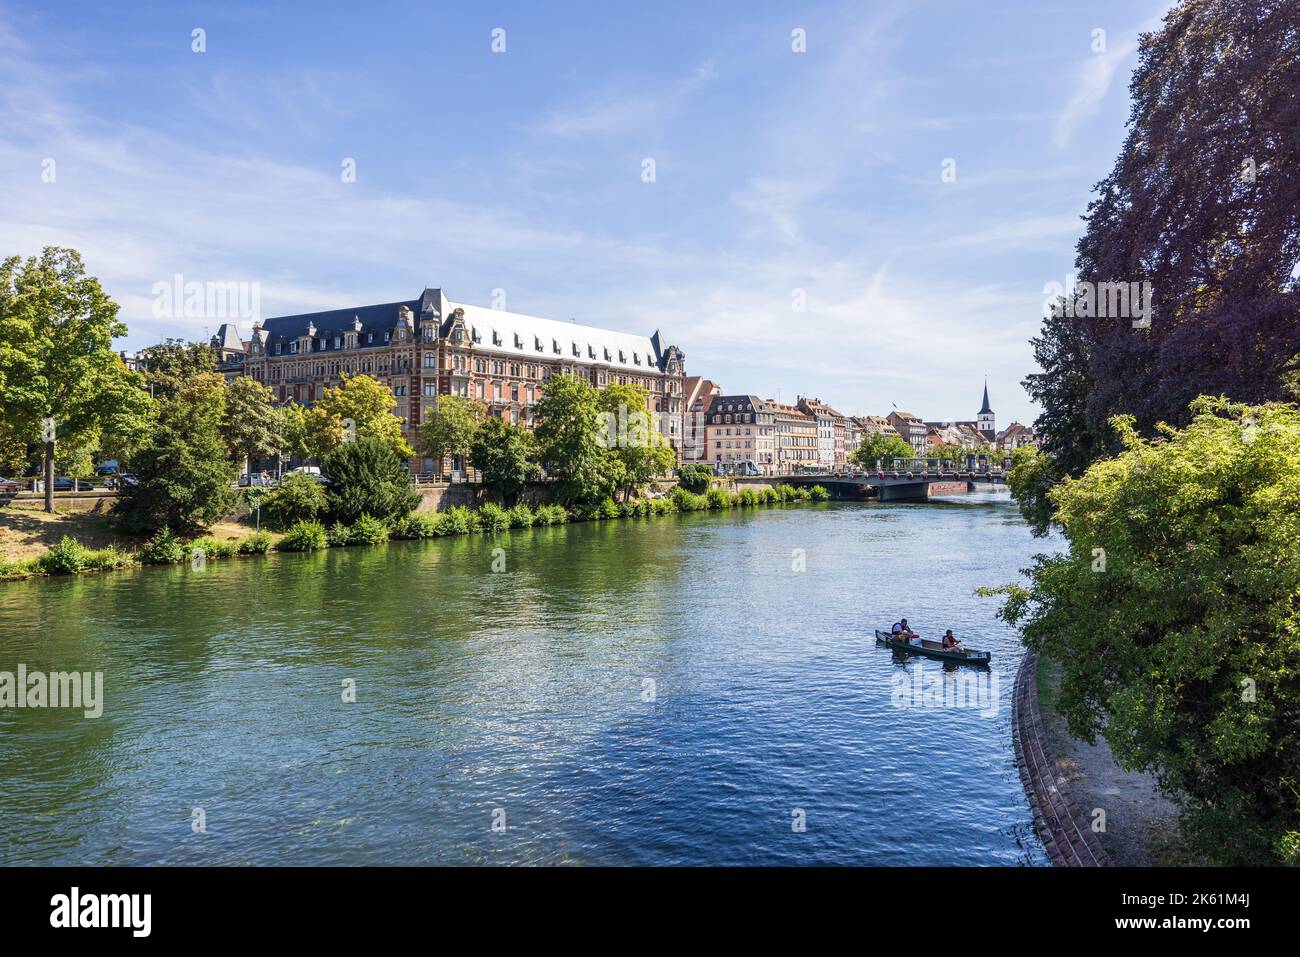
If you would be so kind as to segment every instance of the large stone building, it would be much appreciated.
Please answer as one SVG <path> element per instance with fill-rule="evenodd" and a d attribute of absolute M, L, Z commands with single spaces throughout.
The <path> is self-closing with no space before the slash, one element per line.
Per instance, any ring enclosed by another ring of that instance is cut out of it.
<path fill-rule="evenodd" d="M 714 468 L 752 461 L 762 474 L 773 474 L 776 470 L 776 405 L 752 395 L 714 395 L 704 411 L 707 460 Z"/>
<path fill-rule="evenodd" d="M 679 451 L 683 432 L 684 353 L 676 346 L 664 343 L 659 333 L 643 336 L 454 302 L 439 289 L 428 288 L 415 300 L 272 318 L 254 326 L 242 365 L 244 373 L 269 386 L 281 402 L 314 403 L 327 388 L 337 387 L 345 375 L 367 374 L 391 387 L 408 441 L 439 396 L 454 395 L 480 399 L 495 416 L 530 427 L 534 424 L 534 408 L 551 376 L 567 373 L 581 376 L 598 388 L 613 383 L 639 385 L 649 393 L 650 408 L 660 415 L 660 430 Z M 411 463 L 418 470 L 430 470 L 433 462 Z"/>

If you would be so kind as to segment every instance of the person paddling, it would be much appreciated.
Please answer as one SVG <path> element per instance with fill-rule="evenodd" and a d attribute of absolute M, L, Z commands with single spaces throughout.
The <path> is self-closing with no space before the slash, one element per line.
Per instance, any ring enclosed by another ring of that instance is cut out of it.
<path fill-rule="evenodd" d="M 894 624 L 891 631 L 892 635 L 897 639 L 910 644 L 912 639 L 918 637 L 915 632 L 913 632 L 908 624 L 908 620 L 904 617 Z"/>
<path fill-rule="evenodd" d="M 964 651 L 962 644 L 953 634 L 952 630 L 948 629 L 943 636 L 942 643 L 944 649 L 950 651 L 960 652 Z"/>

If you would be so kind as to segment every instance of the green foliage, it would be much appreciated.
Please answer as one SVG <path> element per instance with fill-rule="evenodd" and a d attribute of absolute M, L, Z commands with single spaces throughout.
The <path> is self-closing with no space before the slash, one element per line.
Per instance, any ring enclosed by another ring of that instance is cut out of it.
<path fill-rule="evenodd" d="M 488 416 L 480 424 L 475 432 L 471 443 L 470 456 L 473 466 L 480 471 L 484 485 L 504 501 L 511 502 L 526 485 L 540 477 L 540 469 L 536 461 L 536 444 L 531 432 L 521 426 L 511 424 L 496 416 Z"/>
<path fill-rule="evenodd" d="M 200 549 L 207 559 L 223 559 L 233 557 L 237 551 L 237 547 L 235 543 L 216 539 L 209 536 L 195 540 L 189 543 L 190 552 L 192 556 L 194 549 Z"/>
<path fill-rule="evenodd" d="M 455 535 L 472 533 L 478 529 L 478 517 L 474 511 L 465 506 L 455 506 L 440 514 L 439 520 L 439 535 Z"/>
<path fill-rule="evenodd" d="M 1203 397 L 1193 403 L 1191 425 L 1180 431 L 1166 428 L 1158 441 L 1139 437 L 1129 419 L 1111 420 L 1126 449 L 1055 486 L 1049 493 L 1070 548 L 1065 555 L 1036 557 L 1029 589 L 1012 589 L 1001 614 L 1022 626 L 1026 643 L 1063 666 L 1058 705 L 1073 734 L 1090 741 L 1101 733 L 1124 768 L 1154 770 L 1163 791 L 1180 801 L 1184 834 L 1209 860 L 1234 864 L 1280 863 L 1294 851 L 1290 836 L 1300 829 L 1296 771 L 1300 764 L 1300 523 L 1300 411 L 1289 405 L 1248 406 Z"/>
<path fill-rule="evenodd" d="M 299 521 L 292 526 L 278 544 L 277 549 L 283 551 L 306 551 L 322 549 L 329 546 L 329 538 L 325 528 L 318 521 Z"/>
<path fill-rule="evenodd" d="M 622 491 L 626 500 L 656 476 L 669 473 L 677 457 L 661 430 L 657 414 L 650 409 L 648 391 L 636 385 L 612 383 L 598 390 L 596 397 L 599 443 L 605 451 L 607 462 L 602 472 L 607 478 L 609 492 Z"/>
<path fill-rule="evenodd" d="M 11 451 L 41 442 L 43 418 L 54 417 L 57 431 L 56 456 L 61 442 L 80 450 L 79 463 L 84 465 L 102 433 L 116 433 L 125 447 L 128 438 L 142 434 L 151 406 L 138 375 L 127 370 L 113 348 L 113 339 L 127 334 L 126 326 L 117 319 L 118 307 L 104 292 L 96 278 L 86 276 L 81 256 L 73 249 L 46 247 L 38 257 L 11 257 L 0 262 L 0 444 Z"/>
<path fill-rule="evenodd" d="M 361 437 L 355 441 L 342 443 L 322 460 L 322 472 L 329 482 L 326 491 L 329 515 L 336 520 L 353 523 L 364 513 L 389 522 L 400 521 L 420 504 L 420 497 L 412 487 L 409 472 L 388 443 L 374 437 Z"/>
<path fill-rule="evenodd" d="M 228 455 L 221 429 L 225 413 L 225 383 L 219 375 L 203 374 L 183 382 L 175 398 L 160 402 L 157 421 L 142 448 L 128 462 L 137 482 L 123 485 L 113 511 L 122 527 L 135 531 L 152 531 L 165 526 L 185 531 L 200 529 L 220 519 L 233 507 L 238 493 L 231 487 L 237 472 Z"/>
<path fill-rule="evenodd" d="M 710 466 L 696 463 L 683 466 L 679 473 L 679 486 L 690 492 L 700 494 L 707 492 L 713 479 L 713 470 Z"/>
<path fill-rule="evenodd" d="M 389 528 L 385 523 L 371 516 L 363 514 L 354 523 L 350 540 L 351 544 L 377 545 L 385 543 L 390 537 Z"/>
<path fill-rule="evenodd" d="M 186 381 L 196 376 L 216 372 L 218 364 L 216 352 L 207 343 L 195 343 L 176 338 L 165 338 L 162 343 L 140 350 L 139 357 L 143 370 L 144 382 L 155 398 L 159 400 L 175 398 Z"/>
<path fill-rule="evenodd" d="M 274 395 L 271 390 L 250 376 L 241 376 L 228 383 L 225 392 L 226 405 L 221 430 L 230 454 L 237 462 L 249 458 L 266 458 L 281 452 L 286 446 L 283 430 L 283 418 L 274 403 Z"/>
<path fill-rule="evenodd" d="M 86 568 L 93 570 L 115 570 L 128 567 L 136 563 L 136 558 L 128 552 L 123 551 L 113 546 L 109 546 L 103 549 L 88 551 L 86 555 Z"/>
<path fill-rule="evenodd" d="M 168 526 L 163 526 L 154 535 L 141 549 L 138 556 L 140 561 L 145 564 L 175 564 L 185 561 L 187 557 L 187 552 L 184 545 Z"/>
<path fill-rule="evenodd" d="M 679 486 L 673 492 L 670 497 L 676 510 L 680 512 L 685 512 L 703 510 L 708 507 L 708 499 L 703 495 L 694 494 Z"/>
<path fill-rule="evenodd" d="M 565 524 L 568 520 L 567 510 L 561 505 L 547 504 L 538 506 L 535 512 L 535 524 L 544 526 Z"/>
<path fill-rule="evenodd" d="M 532 526 L 536 519 L 533 511 L 527 504 L 519 503 L 509 509 L 510 528 L 528 528 Z"/>
<path fill-rule="evenodd" d="M 0 580 L 9 580 L 21 578 L 40 572 L 39 558 L 31 558 L 19 560 L 11 560 L 0 557 Z"/>
<path fill-rule="evenodd" d="M 426 513 L 414 513 L 397 523 L 392 536 L 401 539 L 411 539 L 415 540 L 432 538 L 439 534 L 439 522 L 437 516 Z"/>
<path fill-rule="evenodd" d="M 264 498 L 263 506 L 273 527 L 284 529 L 300 521 L 313 520 L 328 509 L 329 503 L 323 486 L 315 477 L 302 473 L 288 473 L 282 477 L 279 485 Z"/>
<path fill-rule="evenodd" d="M 89 550 L 74 538 L 64 535 L 59 543 L 40 556 L 38 561 L 40 570 L 47 574 L 73 574 L 88 568 Z"/>
<path fill-rule="evenodd" d="M 809 494 L 810 499 L 816 501 L 827 501 L 830 497 L 830 491 L 821 485 L 815 485 L 807 490 Z"/>
<path fill-rule="evenodd" d="M 368 375 L 342 375 L 340 387 L 325 390 L 323 394 L 310 409 L 304 411 L 300 422 L 290 428 L 299 433 L 294 439 L 305 447 L 310 456 L 321 461 L 344 445 L 369 439 L 383 445 L 397 458 L 411 458 L 415 453 L 403 436 L 403 421 L 391 412 L 397 403 L 390 387 Z M 350 421 L 351 434 L 346 426 Z"/>
<path fill-rule="evenodd" d="M 894 459 L 910 459 L 916 457 L 915 451 L 909 443 L 897 435 L 885 433 L 871 433 L 863 436 L 863 440 L 851 457 L 852 462 L 863 469 L 876 470 L 878 461 L 883 462 L 887 468 Z"/>
<path fill-rule="evenodd" d="M 247 555 L 258 554 L 266 554 L 270 549 L 272 542 L 271 536 L 265 532 L 259 531 L 245 538 L 238 546 L 239 553 Z"/>
<path fill-rule="evenodd" d="M 1049 454 L 1031 446 L 1021 446 L 1011 453 L 1012 466 L 1006 477 L 1009 489 L 1023 516 L 1036 536 L 1046 535 L 1055 509 L 1049 495 L 1061 472 Z"/>
<path fill-rule="evenodd" d="M 570 375 L 558 375 L 548 380 L 535 410 L 537 421 L 535 431 L 541 462 L 551 476 L 558 480 L 565 502 L 589 501 L 605 493 L 608 485 L 607 475 L 608 457 L 599 440 L 599 412 L 596 391 L 585 379 Z"/>
<path fill-rule="evenodd" d="M 419 426 L 416 445 L 422 455 L 434 459 L 439 473 L 445 457 L 452 456 L 469 456 L 479 424 L 486 417 L 486 410 L 483 404 L 465 397 L 449 396 L 439 396 L 434 407 L 425 411 L 424 420 Z"/>
<path fill-rule="evenodd" d="M 715 510 L 728 508 L 730 504 L 730 496 L 727 490 L 719 488 L 711 488 L 706 494 L 707 508 Z"/>
<path fill-rule="evenodd" d="M 510 517 L 508 512 L 500 506 L 493 503 L 484 503 L 478 511 L 478 522 L 480 530 L 493 533 L 502 532 L 510 527 Z"/>
<path fill-rule="evenodd" d="M 758 491 L 752 488 L 745 488 L 739 493 L 737 501 L 738 506 L 746 508 L 757 507 L 760 503 L 760 496 Z"/>
<path fill-rule="evenodd" d="M 329 547 L 344 547 L 354 543 L 352 529 L 342 522 L 336 522 L 327 529 L 327 540 Z"/>

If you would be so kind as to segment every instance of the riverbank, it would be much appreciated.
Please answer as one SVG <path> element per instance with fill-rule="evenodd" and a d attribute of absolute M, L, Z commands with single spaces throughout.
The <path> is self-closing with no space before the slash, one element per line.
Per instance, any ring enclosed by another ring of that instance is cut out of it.
<path fill-rule="evenodd" d="M 1104 739 L 1092 745 L 1071 736 L 1063 718 L 1054 711 L 1060 684 L 1060 666 L 1028 651 L 1017 676 L 1013 712 L 1013 734 L 1017 763 L 1039 834 L 1054 866 L 1177 866 L 1192 863 L 1178 833 L 1178 807 L 1158 793 L 1152 775 L 1120 769 Z M 1104 830 L 1094 829 L 1094 821 L 1104 821 Z"/>
<path fill-rule="evenodd" d="M 336 522 L 328 527 L 314 520 L 301 521 L 280 532 L 258 530 L 232 520 L 214 524 L 204 535 L 184 540 L 164 529 L 146 542 L 114 531 L 105 510 L 52 513 L 12 505 L 0 510 L 0 582 L 42 576 L 114 570 L 140 564 L 177 564 L 187 561 L 220 560 L 277 551 L 309 551 L 333 547 L 380 545 L 391 539 L 415 540 L 575 522 L 658 517 L 683 512 L 750 508 L 827 500 L 830 494 L 820 486 L 809 488 L 781 485 L 774 489 L 733 492 L 713 487 L 705 494 L 695 494 L 679 488 L 666 496 L 617 502 L 610 499 L 571 509 L 558 505 L 516 505 L 508 509 L 491 502 L 475 508 L 456 505 L 442 512 L 416 512 L 391 524 L 364 516 L 351 526 Z"/>

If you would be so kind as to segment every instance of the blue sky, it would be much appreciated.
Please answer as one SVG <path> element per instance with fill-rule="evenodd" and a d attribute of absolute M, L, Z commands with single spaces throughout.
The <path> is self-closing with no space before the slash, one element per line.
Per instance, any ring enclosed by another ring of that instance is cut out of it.
<path fill-rule="evenodd" d="M 441 286 L 452 299 L 487 305 L 499 289 L 509 310 L 647 333 L 657 328 L 686 352 L 688 372 L 716 379 L 727 392 L 817 396 L 850 413 L 887 413 L 894 403 L 927 419 L 974 418 L 986 374 L 1000 425 L 1037 414 L 1018 382 L 1034 367 L 1027 340 L 1039 327 L 1045 283 L 1065 281 L 1092 186 L 1109 172 L 1123 137 L 1138 32 L 1156 27 L 1169 2 L 654 3 L 382 4 L 29 4 L 0 1 L 0 254 L 32 254 L 48 243 L 78 247 L 132 329 L 122 348 L 213 331 L 219 319 L 156 317 L 153 287 L 181 273 L 188 282 L 257 282 L 262 316 L 414 298 L 424 286 Z M 792 51 L 792 30 L 804 30 L 807 52 Z M 193 29 L 205 31 L 206 52 L 192 52 Z M 505 30 L 505 52 L 492 52 L 492 30 Z M 355 183 L 340 175 L 345 159 L 355 160 Z M 943 181 L 944 160 L 955 161 L 955 181 Z M 654 160 L 654 182 L 643 182 L 644 160 Z"/>

